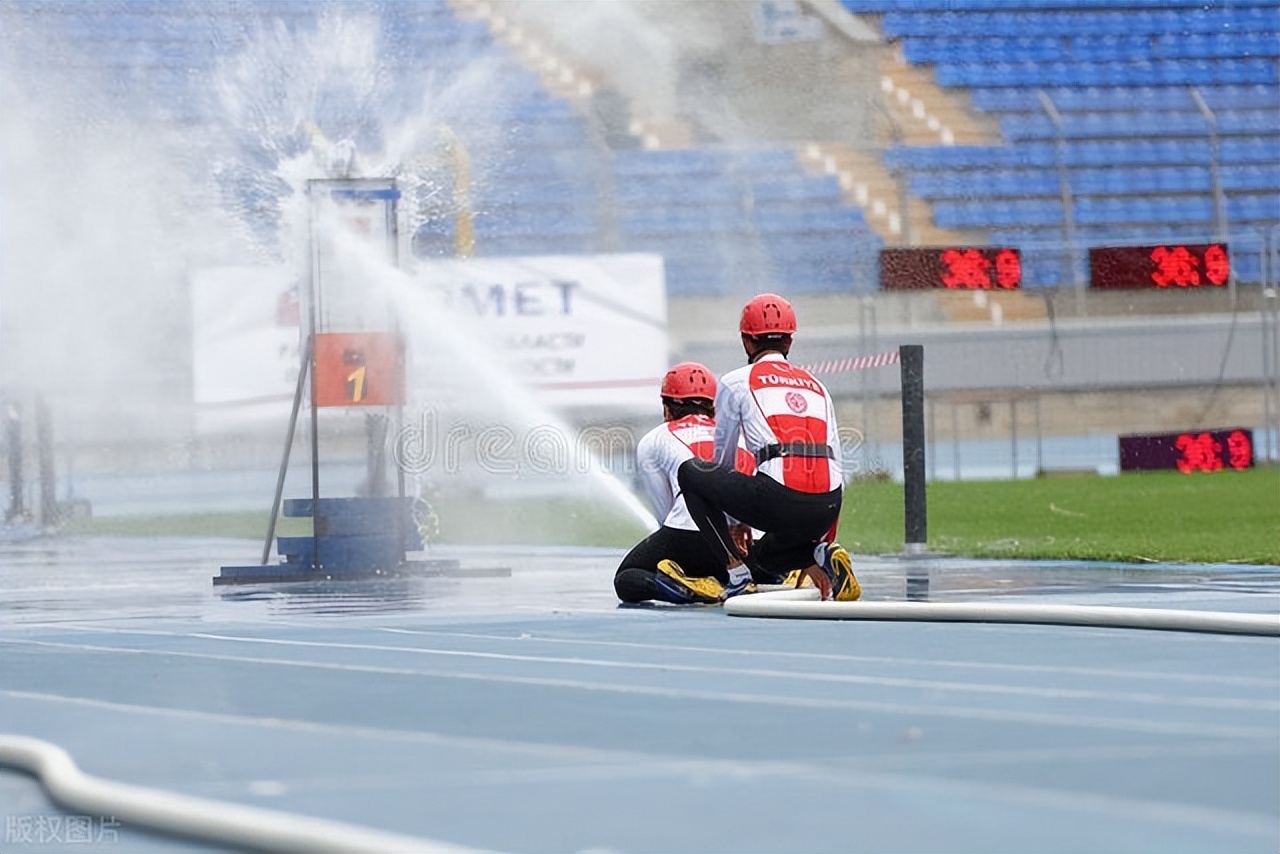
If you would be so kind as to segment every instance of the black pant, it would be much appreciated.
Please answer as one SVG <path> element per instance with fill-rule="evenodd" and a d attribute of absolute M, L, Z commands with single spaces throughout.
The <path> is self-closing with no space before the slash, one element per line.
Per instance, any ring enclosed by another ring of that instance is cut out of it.
<path fill-rule="evenodd" d="M 838 518 L 842 501 L 842 488 L 824 493 L 805 493 L 790 488 L 763 474 L 748 475 L 698 459 L 691 459 L 680 465 L 677 475 L 679 485 L 690 514 L 700 531 L 725 566 L 735 557 L 743 558 L 758 583 L 776 583 L 790 571 L 813 565 L 813 547 L 826 536 Z M 728 524 L 724 514 L 765 533 L 746 556 L 737 555 L 728 536 Z"/>
<path fill-rule="evenodd" d="M 649 600 L 674 601 L 664 590 L 653 582 L 653 577 L 657 572 L 657 563 L 661 560 L 671 560 L 678 564 L 686 575 L 697 577 L 714 576 L 724 585 L 729 581 L 725 563 L 709 545 L 700 532 L 663 526 L 639 542 L 621 561 L 614 578 L 615 591 L 621 601 L 631 603 Z"/>

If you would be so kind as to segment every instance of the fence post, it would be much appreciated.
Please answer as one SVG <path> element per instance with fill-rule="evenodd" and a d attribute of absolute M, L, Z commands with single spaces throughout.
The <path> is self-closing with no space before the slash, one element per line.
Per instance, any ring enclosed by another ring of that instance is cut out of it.
<path fill-rule="evenodd" d="M 902 395 L 904 497 L 905 531 L 905 552 L 909 554 L 922 554 L 927 547 L 926 460 L 923 400 L 923 345 L 903 345 L 899 347 Z"/>

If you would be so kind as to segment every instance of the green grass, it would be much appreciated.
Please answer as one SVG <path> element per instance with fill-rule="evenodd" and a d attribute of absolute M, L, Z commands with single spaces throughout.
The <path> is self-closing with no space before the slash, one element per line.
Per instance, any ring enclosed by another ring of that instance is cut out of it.
<path fill-rule="evenodd" d="M 1033 480 L 934 482 L 928 486 L 928 546 L 934 552 L 977 557 L 1280 564 L 1280 470 L 1270 467 L 1238 472 L 1186 475 L 1174 472 L 1127 474 L 1119 477 L 1061 476 Z M 594 503 L 558 499 L 491 502 L 457 499 L 440 504 L 438 542 L 499 544 L 629 546 L 643 536 L 643 530 L 619 509 Z M 853 483 L 846 492 L 840 531 L 841 542 L 857 554 L 901 553 L 904 537 L 903 486 L 891 482 L 869 481 Z M 262 539 L 266 532 L 267 512 L 146 517 L 111 517 L 74 520 L 65 527 L 69 533 L 145 536 L 211 536 Z M 309 520 L 280 518 L 276 534 L 304 535 L 310 532 Z"/>
<path fill-rule="evenodd" d="M 1269 468 L 1187 475 L 1176 472 L 1129 473 L 1118 477 L 1062 476 L 1031 480 L 935 482 L 928 485 L 928 544 L 931 551 L 969 556 L 1130 561 L 1280 563 L 1280 470 Z M 866 482 L 853 484 L 846 493 L 840 533 L 842 542 L 854 552 L 873 553 L 900 552 L 904 537 L 902 485 L 886 482 Z"/>

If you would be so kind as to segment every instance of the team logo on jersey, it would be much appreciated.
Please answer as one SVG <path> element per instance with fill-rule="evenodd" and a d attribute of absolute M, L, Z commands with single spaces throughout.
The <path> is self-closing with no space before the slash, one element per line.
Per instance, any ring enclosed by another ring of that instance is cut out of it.
<path fill-rule="evenodd" d="M 793 391 L 787 393 L 784 399 L 787 405 L 794 413 L 799 414 L 803 413 L 807 410 L 808 405 L 804 395 L 798 392 Z"/>

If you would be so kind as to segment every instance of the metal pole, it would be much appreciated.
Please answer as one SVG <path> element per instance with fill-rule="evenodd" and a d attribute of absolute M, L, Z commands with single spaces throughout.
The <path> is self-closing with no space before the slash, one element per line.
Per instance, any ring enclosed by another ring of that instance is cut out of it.
<path fill-rule="evenodd" d="M 1267 254 L 1264 279 L 1262 314 L 1263 328 L 1263 346 L 1265 397 L 1265 445 L 1268 462 L 1280 458 L 1280 449 L 1274 445 L 1280 437 L 1280 225 L 1272 228 L 1268 240 L 1264 240 Z"/>
<path fill-rule="evenodd" d="M 1269 307 L 1272 300 L 1272 234 L 1264 234 L 1262 239 L 1261 268 L 1261 287 L 1262 299 L 1259 305 L 1259 316 L 1261 335 L 1263 391 L 1263 437 L 1264 459 L 1270 461 L 1272 454 L 1271 426 L 1272 422 L 1271 407 L 1272 403 L 1271 396 L 1271 337 Z"/>
<path fill-rule="evenodd" d="M 1010 405 L 1011 453 L 1012 469 L 1012 478 L 1016 480 L 1018 475 L 1017 403 L 1016 398 L 1010 398 Z"/>
<path fill-rule="evenodd" d="M 318 413 L 317 400 L 318 385 L 314 339 L 317 332 L 318 316 L 317 304 L 320 292 L 317 284 L 320 268 L 318 256 L 319 250 L 315 228 L 315 204 L 314 193 L 317 183 L 313 181 L 308 185 L 309 215 L 309 233 L 311 245 L 310 268 L 308 278 L 308 345 L 307 350 L 310 372 L 310 402 L 311 464 L 312 496 L 311 508 L 312 526 L 312 571 L 318 571 L 321 567 L 319 544 L 319 517 L 320 509 Z"/>
<path fill-rule="evenodd" d="M 908 554 L 919 554 L 927 549 L 926 460 L 923 402 L 923 347 L 919 345 L 903 345 L 899 347 L 901 376 L 904 490 L 905 550 Z"/>
<path fill-rule="evenodd" d="M 914 247 L 915 243 L 909 215 L 909 184 L 907 171 L 898 166 L 890 170 L 891 177 L 895 180 L 898 197 L 898 211 L 900 227 L 899 233 L 901 245 Z M 902 127 L 885 105 L 882 94 L 871 101 L 888 123 L 892 142 L 896 145 L 901 145 L 904 137 Z"/>
<path fill-rule="evenodd" d="M 1271 351 L 1274 345 L 1273 331 L 1271 327 L 1270 309 L 1275 300 L 1275 291 L 1268 286 L 1264 291 L 1264 299 L 1260 309 L 1262 348 L 1262 367 L 1264 386 L 1264 439 L 1265 459 L 1270 461 L 1272 457 L 1272 361 Z"/>
<path fill-rule="evenodd" d="M 1206 123 L 1210 148 L 1209 168 L 1215 207 L 1215 240 L 1225 243 L 1228 239 L 1228 225 L 1225 196 L 1221 182 L 1219 163 L 1220 159 L 1220 148 L 1217 118 L 1195 86 L 1191 86 L 1188 91 Z"/>
<path fill-rule="evenodd" d="M 909 209 L 909 185 L 906 170 L 900 168 L 896 168 L 891 172 L 897 183 L 901 241 L 906 246 L 915 246 L 916 242 L 910 220 Z"/>
<path fill-rule="evenodd" d="M 866 474 L 871 474 L 875 455 L 872 447 L 873 431 L 871 420 L 870 375 L 872 371 L 861 371 L 860 375 L 862 406 L 862 426 L 864 434 L 863 455 L 866 462 Z M 862 355 L 869 355 L 873 352 L 870 347 L 868 335 L 868 297 L 864 297 L 859 300 L 859 336 Z"/>
<path fill-rule="evenodd" d="M 1037 90 L 1037 96 L 1044 110 L 1055 127 L 1055 151 L 1057 168 L 1059 179 L 1061 201 L 1063 206 L 1063 223 L 1065 246 L 1067 258 L 1062 268 L 1068 272 L 1069 283 L 1076 289 L 1077 299 L 1077 310 L 1080 315 L 1084 315 L 1084 276 L 1079 267 L 1075 229 L 1073 199 L 1066 162 L 1066 145 L 1064 121 L 1047 93 L 1042 90 Z"/>
<path fill-rule="evenodd" d="M 1034 399 L 1034 410 L 1036 437 L 1036 476 L 1044 472 L 1043 457 L 1042 426 L 1041 415 L 1041 398 L 1039 394 Z"/>
<path fill-rule="evenodd" d="M 876 371 L 862 371 L 863 395 L 863 411 L 865 438 L 865 443 L 870 452 L 873 465 L 880 466 L 878 420 L 876 409 L 878 394 L 878 377 Z M 876 307 L 873 298 L 867 296 L 860 299 L 860 331 L 864 356 L 878 352 L 878 343 Z"/>
<path fill-rule="evenodd" d="M 269 560 L 271 545 L 282 500 L 283 490 L 301 402 L 311 362 L 311 340 L 308 336 L 302 357 L 287 432 L 285 445 L 277 480 L 262 556 L 261 564 L 265 566 Z"/>
<path fill-rule="evenodd" d="M 1280 298 L 1277 298 L 1277 287 L 1280 287 L 1280 281 L 1268 289 L 1266 295 L 1267 313 L 1271 315 L 1271 343 L 1266 345 L 1271 349 L 1271 376 L 1267 380 L 1267 393 L 1271 398 L 1271 420 L 1267 424 L 1267 454 L 1271 461 L 1280 460 L 1280 447 L 1271 447 L 1273 430 L 1276 438 L 1280 438 Z"/>
<path fill-rule="evenodd" d="M 960 444 L 958 424 L 958 405 L 952 400 L 951 407 L 951 428 L 953 443 L 953 470 L 954 480 L 958 482 L 961 478 L 960 465 Z"/>
<path fill-rule="evenodd" d="M 5 406 L 6 446 L 8 461 L 10 493 L 10 503 L 5 514 L 4 521 L 8 522 L 16 519 L 21 521 L 26 514 L 24 507 L 24 484 L 22 434 L 22 409 L 17 401 L 9 401 Z"/>
<path fill-rule="evenodd" d="M 40 524 L 46 528 L 60 523 L 60 514 L 56 494 L 56 481 L 52 423 L 48 405 L 42 397 L 37 397 L 35 405 L 37 453 L 40 494 Z"/>

